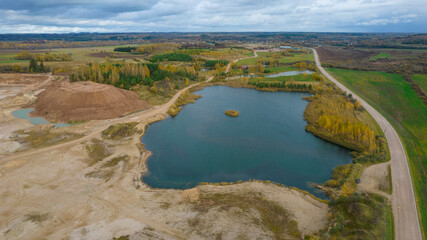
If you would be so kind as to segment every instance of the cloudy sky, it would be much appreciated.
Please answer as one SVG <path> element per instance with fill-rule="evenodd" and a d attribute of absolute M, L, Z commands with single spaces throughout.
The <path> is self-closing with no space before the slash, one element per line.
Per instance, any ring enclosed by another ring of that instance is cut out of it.
<path fill-rule="evenodd" d="M 427 5 L 426 0 L 228 0 L 101 0 L 0 0 L 0 33 L 53 33 L 76 32 L 190 32 L 235 31 L 274 31 L 359 32 L 427 32 Z"/>

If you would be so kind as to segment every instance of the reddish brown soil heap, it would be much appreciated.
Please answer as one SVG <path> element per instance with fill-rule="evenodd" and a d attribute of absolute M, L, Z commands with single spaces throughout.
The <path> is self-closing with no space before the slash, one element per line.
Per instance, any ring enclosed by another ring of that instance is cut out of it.
<path fill-rule="evenodd" d="M 31 115 L 44 117 L 50 121 L 58 121 L 63 122 L 81 120 L 105 119 L 114 118 L 149 107 L 147 102 L 139 99 L 136 93 L 131 91 L 121 89 L 108 85 L 100 84 L 92 82 L 82 82 L 70 83 L 66 81 L 60 81 L 53 84 L 40 95 L 38 100 L 35 105 L 35 110 Z"/>

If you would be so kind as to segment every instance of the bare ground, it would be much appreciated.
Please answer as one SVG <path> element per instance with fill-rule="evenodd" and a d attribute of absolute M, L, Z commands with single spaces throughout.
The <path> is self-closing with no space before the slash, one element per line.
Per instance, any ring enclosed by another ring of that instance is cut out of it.
<path fill-rule="evenodd" d="M 391 164 L 387 162 L 385 163 L 376 164 L 365 168 L 362 173 L 361 177 L 361 181 L 358 185 L 358 191 L 367 192 L 371 192 L 379 194 L 385 197 L 391 201 L 391 195 L 388 194 L 387 191 L 384 191 L 385 188 L 388 189 L 389 182 L 388 175 L 388 169 Z"/>

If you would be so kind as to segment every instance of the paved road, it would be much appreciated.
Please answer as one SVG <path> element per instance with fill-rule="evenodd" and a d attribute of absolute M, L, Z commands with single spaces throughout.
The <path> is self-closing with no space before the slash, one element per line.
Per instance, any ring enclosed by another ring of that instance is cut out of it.
<path fill-rule="evenodd" d="M 315 49 L 313 49 L 314 54 L 317 67 L 326 77 L 337 85 L 342 90 L 353 95 L 372 116 L 376 120 L 383 131 L 388 142 L 391 158 L 391 167 L 393 187 L 392 200 L 392 204 L 394 217 L 395 231 L 395 240 L 422 240 L 419 220 L 417 211 L 412 182 L 410 174 L 407 160 L 404 148 L 395 130 L 387 120 L 372 107 L 363 100 L 340 83 L 322 68 L 318 55 Z"/>

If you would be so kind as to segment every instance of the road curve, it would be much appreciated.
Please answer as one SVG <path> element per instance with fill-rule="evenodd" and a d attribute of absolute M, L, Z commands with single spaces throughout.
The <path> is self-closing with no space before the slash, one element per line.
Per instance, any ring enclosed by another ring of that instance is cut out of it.
<path fill-rule="evenodd" d="M 316 64 L 322 74 L 326 76 L 330 81 L 334 82 L 337 86 L 348 94 L 351 93 L 354 98 L 358 100 L 361 104 L 372 116 L 376 120 L 383 131 L 387 140 L 390 152 L 391 160 L 391 168 L 393 188 L 392 197 L 392 205 L 394 218 L 395 232 L 395 240 L 422 240 L 422 238 L 413 187 L 408 165 L 406 154 L 402 144 L 396 132 L 389 122 L 385 118 L 366 102 L 339 82 L 322 68 L 317 52 L 313 49 Z"/>
<path fill-rule="evenodd" d="M 231 67 L 231 63 L 235 63 L 241 60 L 250 58 L 254 58 L 258 57 L 257 52 L 263 51 L 267 51 L 265 50 L 255 50 L 254 52 L 254 56 L 245 57 L 236 59 L 230 62 L 227 66 L 225 73 L 228 73 L 230 71 Z"/>

